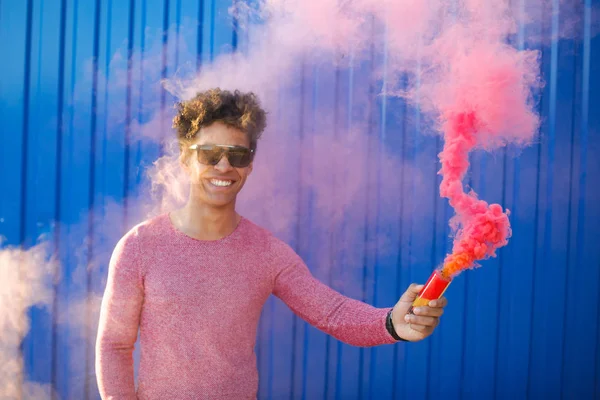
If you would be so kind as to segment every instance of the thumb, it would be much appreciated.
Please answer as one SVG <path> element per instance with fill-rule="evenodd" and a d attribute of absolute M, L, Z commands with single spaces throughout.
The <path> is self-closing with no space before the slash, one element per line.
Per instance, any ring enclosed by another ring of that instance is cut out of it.
<path fill-rule="evenodd" d="M 416 298 L 421 290 L 423 289 L 424 285 L 420 284 L 412 283 L 408 288 L 402 295 L 399 301 L 404 302 L 410 302 L 412 303 Z"/>

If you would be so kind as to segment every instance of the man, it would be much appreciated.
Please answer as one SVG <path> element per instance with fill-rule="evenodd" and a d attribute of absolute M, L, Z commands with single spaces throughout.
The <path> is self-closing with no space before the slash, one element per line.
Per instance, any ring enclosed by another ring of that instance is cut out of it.
<path fill-rule="evenodd" d="M 96 350 L 96 371 L 100 392 L 103 399 L 240 399 L 257 398 L 258 377 L 254 350 L 258 320 L 264 303 L 271 294 L 278 296 L 299 316 L 317 328 L 346 343 L 356 346 L 373 346 L 401 341 L 419 341 L 429 336 L 437 325 L 447 301 L 443 298 L 415 310 L 415 316 L 407 312 L 422 286 L 412 284 L 393 308 L 377 308 L 342 295 L 315 279 L 299 256 L 287 245 L 236 212 L 236 197 L 250 174 L 258 140 L 266 125 L 265 113 L 254 95 L 213 89 L 199 94 L 191 100 L 179 103 L 174 125 L 178 132 L 181 164 L 191 180 L 189 200 L 183 208 L 148 220 L 133 228 L 117 244 L 110 262 L 107 285 L 102 304 Z M 141 357 L 137 395 L 134 383 L 132 353 L 139 326 L 141 335 Z"/>

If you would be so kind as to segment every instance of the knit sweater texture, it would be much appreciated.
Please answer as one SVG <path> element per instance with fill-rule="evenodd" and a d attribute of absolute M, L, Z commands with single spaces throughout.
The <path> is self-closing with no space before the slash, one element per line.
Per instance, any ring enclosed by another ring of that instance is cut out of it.
<path fill-rule="evenodd" d="M 207 241 L 192 238 L 175 228 L 166 213 L 142 223 L 130 230 L 117 244 L 110 260 L 107 284 L 102 301 L 96 347 L 96 376 L 102 399 L 256 399 L 258 387 L 258 374 L 255 350 L 257 328 L 263 305 L 271 294 L 277 296 L 297 315 L 315 327 L 350 345 L 365 347 L 396 343 L 385 327 L 386 315 L 390 308 L 378 308 L 342 295 L 314 278 L 301 258 L 287 245 L 269 232 L 243 217 L 231 234 L 219 240 Z M 134 367 L 132 354 L 139 327 L 141 352 L 137 390 L 134 381 Z"/>

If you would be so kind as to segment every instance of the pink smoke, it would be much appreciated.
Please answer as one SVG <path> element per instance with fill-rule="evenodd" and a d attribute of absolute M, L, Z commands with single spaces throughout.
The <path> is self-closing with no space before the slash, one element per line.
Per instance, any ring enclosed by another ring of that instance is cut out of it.
<path fill-rule="evenodd" d="M 539 51 L 518 49 L 508 44 L 509 36 L 516 34 L 518 23 L 537 22 L 530 12 L 504 1 L 465 0 L 456 2 L 403 0 L 311 1 L 267 0 L 258 11 L 252 9 L 236 10 L 256 13 L 265 19 L 264 25 L 251 33 L 254 40 L 246 53 L 222 57 L 193 80 L 178 86 L 177 94 L 186 99 L 198 91 L 213 86 L 254 90 L 264 99 L 268 108 L 273 107 L 281 91 L 293 84 L 294 70 L 299 62 L 307 60 L 316 65 L 332 62 L 343 67 L 350 57 L 354 63 L 372 56 L 371 50 L 387 52 L 385 93 L 404 97 L 436 123 L 445 140 L 444 150 L 440 155 L 443 179 L 439 193 L 448 199 L 457 212 L 451 223 L 456 232 L 454 252 L 469 255 L 461 258 L 460 270 L 474 265 L 475 260 L 494 256 L 496 249 L 506 244 L 511 232 L 507 213 L 497 204 L 490 205 L 477 198 L 476 192 L 465 193 L 461 182 L 469 166 L 468 154 L 477 148 L 492 150 L 510 143 L 525 146 L 531 142 L 539 125 L 539 117 L 534 109 L 532 94 L 542 86 L 539 68 Z M 378 71 L 371 79 L 381 78 L 384 72 Z M 408 79 L 408 84 L 403 84 L 403 77 Z"/>
<path fill-rule="evenodd" d="M 443 71 L 437 85 L 428 87 L 431 104 L 437 112 L 444 137 L 444 149 L 439 155 L 442 165 L 440 172 L 443 178 L 440 188 L 441 196 L 446 197 L 457 213 L 450 223 L 457 230 L 452 253 L 446 257 L 442 271 L 447 276 L 454 276 L 464 269 L 477 266 L 476 261 L 495 256 L 498 248 L 506 245 L 511 234 L 508 210 L 503 212 L 500 204 L 488 205 L 484 200 L 479 200 L 475 192 L 465 193 L 462 182 L 469 165 L 468 157 L 470 152 L 477 148 L 491 150 L 510 143 L 523 146 L 530 144 L 541 122 L 533 107 L 532 92 L 540 87 L 538 51 L 518 50 L 504 43 L 505 38 L 496 31 L 489 35 L 483 35 L 464 40 L 464 27 L 459 26 L 449 30 L 432 45 L 438 56 Z"/>

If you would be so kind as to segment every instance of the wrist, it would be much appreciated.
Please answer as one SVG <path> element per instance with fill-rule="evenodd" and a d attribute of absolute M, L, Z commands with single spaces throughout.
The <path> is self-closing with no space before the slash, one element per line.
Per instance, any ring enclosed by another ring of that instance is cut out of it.
<path fill-rule="evenodd" d="M 406 340 L 402 338 L 396 333 L 393 322 L 392 316 L 393 308 L 388 311 L 386 318 L 386 328 L 388 332 L 395 340 L 400 341 L 406 341 Z"/>

